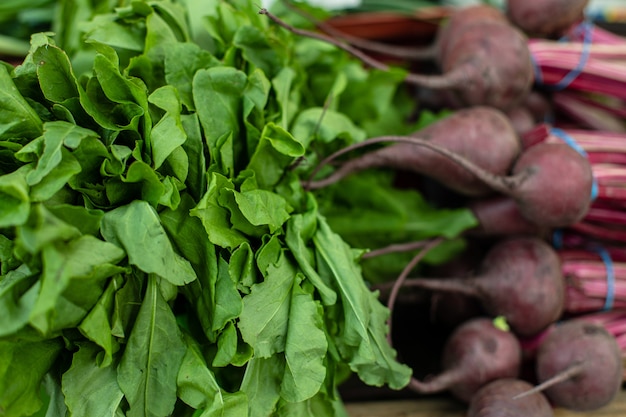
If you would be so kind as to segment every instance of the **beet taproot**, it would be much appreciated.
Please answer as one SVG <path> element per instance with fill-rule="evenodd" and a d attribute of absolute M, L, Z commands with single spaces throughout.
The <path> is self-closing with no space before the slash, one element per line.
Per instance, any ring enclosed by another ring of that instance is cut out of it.
<path fill-rule="evenodd" d="M 485 384 L 496 379 L 508 377 L 514 378 L 519 374 L 521 361 L 521 349 L 517 338 L 510 332 L 496 327 L 491 319 L 484 317 L 479 317 L 468 320 L 455 328 L 445 342 L 442 354 L 442 371 L 438 374 L 422 380 L 413 378 L 409 384 L 410 388 L 418 393 L 427 394 L 448 391 L 461 400 L 468 402 L 477 391 Z"/>
<path fill-rule="evenodd" d="M 558 320 L 563 312 L 565 296 L 565 286 L 560 259 L 555 250 L 541 239 L 528 236 L 516 236 L 500 239 L 486 254 L 475 276 L 462 278 L 412 278 L 405 280 L 403 285 L 431 290 L 463 294 L 479 299 L 484 310 L 492 316 L 503 316 L 515 334 L 522 336 L 531 336 L 537 334 Z"/>
<path fill-rule="evenodd" d="M 516 395 L 533 388 L 531 384 L 525 380 L 513 378 L 501 378 L 487 384 L 473 395 L 469 404 L 467 413 L 467 417 L 550 417 L 554 416 L 553 409 L 546 397 L 540 391 L 523 399 L 513 399 Z"/>
<path fill-rule="evenodd" d="M 616 340 L 602 325 L 582 320 L 571 319 L 555 325 L 538 347 L 535 367 L 539 385 L 519 396 L 521 397 L 542 391 L 554 405 L 577 411 L 587 411 L 596 410 L 605 406 L 613 400 L 621 388 L 623 374 L 622 355 Z"/>

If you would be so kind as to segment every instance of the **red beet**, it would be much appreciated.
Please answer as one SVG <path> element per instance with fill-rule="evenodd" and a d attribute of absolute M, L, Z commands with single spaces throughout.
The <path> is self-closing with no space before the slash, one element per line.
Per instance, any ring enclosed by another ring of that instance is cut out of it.
<path fill-rule="evenodd" d="M 506 5 L 506 13 L 510 21 L 525 32 L 537 36 L 558 36 L 574 24 L 583 19 L 583 12 L 589 1 L 587 0 L 507 0 Z"/>
<path fill-rule="evenodd" d="M 457 111 L 414 134 L 422 139 L 463 157 L 493 174 L 506 175 L 520 152 L 521 144 L 508 118 L 500 111 L 493 108 L 479 106 Z M 475 176 L 468 173 L 466 169 L 437 152 L 411 143 L 400 142 L 367 153 L 344 163 L 330 176 L 322 180 L 310 182 L 307 186 L 312 189 L 324 187 L 337 181 L 346 176 L 362 170 L 378 167 L 391 167 L 423 174 L 438 181 L 447 187 L 462 194 L 473 196 L 484 195 L 492 191 L 485 183 Z M 342 149 L 342 153 L 374 143 L 375 141 L 364 141 L 355 146 Z"/>
<path fill-rule="evenodd" d="M 466 106 L 485 105 L 506 109 L 516 105 L 529 94 L 534 80 L 534 72 L 527 38 L 523 33 L 507 21 L 504 16 L 492 17 L 502 13 L 496 8 L 487 13 L 482 12 L 486 17 L 478 19 L 465 18 L 456 16 L 476 12 L 467 7 L 456 10 L 450 18 L 450 22 L 441 29 L 445 32 L 440 36 L 439 49 L 436 54 L 442 74 L 424 75 L 411 73 L 406 75 L 405 82 L 432 89 L 454 91 Z M 341 40 L 324 34 L 299 29 L 289 25 L 264 9 L 259 12 L 266 15 L 275 23 L 299 35 L 311 37 L 331 43 L 347 51 L 372 67 L 385 71 L 390 69 L 388 65 L 374 59 L 360 50 Z M 462 22 L 458 29 L 454 26 L 455 22 Z"/>
<path fill-rule="evenodd" d="M 599 409 L 610 403 L 621 389 L 623 368 L 621 351 L 614 337 L 601 325 L 581 320 L 572 319 L 559 324 L 547 335 L 538 348 L 536 362 L 536 372 L 539 385 L 528 392 L 529 394 L 542 390 L 554 405 L 578 411 L 587 411 Z"/>
<path fill-rule="evenodd" d="M 468 176 L 478 178 L 492 189 L 515 200 L 520 213 L 525 219 L 542 228 L 552 228 L 569 226 L 581 220 L 589 210 L 591 199 L 593 176 L 589 160 L 564 143 L 540 143 L 525 149 L 515 163 L 510 176 L 496 175 L 480 167 L 471 160 L 430 141 L 419 138 L 410 138 L 398 136 L 389 136 L 370 139 L 342 150 L 326 158 L 320 165 L 322 166 L 338 156 L 356 148 L 380 142 L 404 142 L 419 147 L 426 148 L 446 157 L 452 163 L 464 168 Z M 348 162 L 328 178 L 308 183 L 308 189 L 319 188 L 330 184 L 355 171 L 372 166 L 386 166 L 393 168 L 410 166 L 406 147 L 396 148 L 388 151 L 379 151 L 386 157 L 380 162 L 375 151 Z M 481 147 L 473 150 L 495 157 L 498 151 L 487 147 Z M 446 178 L 438 178 L 442 183 L 446 184 Z M 424 165 L 429 161 L 417 161 Z M 318 171 L 319 167 L 312 173 L 312 177 Z M 440 168 L 445 173 L 446 169 Z"/>
<path fill-rule="evenodd" d="M 523 399 L 513 399 L 513 397 L 532 388 L 531 384 L 524 380 L 511 378 L 502 378 L 489 383 L 481 388 L 477 393 L 473 395 L 468 408 L 467 417 L 551 417 L 555 415 L 550 404 L 546 398 L 542 393 L 538 392 Z"/>
<path fill-rule="evenodd" d="M 439 291 L 459 293 L 479 299 L 484 310 L 489 314 L 495 316 L 503 316 L 516 334 L 523 336 L 530 336 L 539 333 L 560 318 L 563 310 L 565 294 L 565 287 L 560 260 L 555 250 L 542 240 L 532 237 L 510 237 L 495 244 L 486 254 L 475 277 L 458 279 L 419 278 L 407 279 L 403 285 Z"/>
<path fill-rule="evenodd" d="M 496 328 L 491 319 L 482 317 L 469 320 L 457 327 L 446 341 L 442 355 L 442 372 L 424 381 L 413 379 L 408 386 L 415 391 L 423 394 L 440 392 L 448 390 L 459 399 L 467 402 L 485 384 L 496 379 L 508 377 L 514 378 L 518 376 L 521 360 L 521 351 L 518 340 L 512 333 Z"/>

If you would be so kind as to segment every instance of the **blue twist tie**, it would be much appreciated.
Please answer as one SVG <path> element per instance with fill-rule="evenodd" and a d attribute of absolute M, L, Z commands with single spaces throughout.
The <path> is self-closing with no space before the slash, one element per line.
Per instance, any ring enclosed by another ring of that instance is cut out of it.
<path fill-rule="evenodd" d="M 603 307 L 603 311 L 608 311 L 613 309 L 615 296 L 615 276 L 612 258 L 611 257 L 607 250 L 600 246 L 594 245 L 593 244 L 592 248 L 595 252 L 599 254 L 603 261 L 607 272 L 607 290 L 605 299 L 605 303 Z"/>
<path fill-rule="evenodd" d="M 567 144 L 574 149 L 580 154 L 586 158 L 588 157 L 587 152 L 577 143 L 573 137 L 563 130 L 559 128 L 552 127 L 550 130 L 550 133 L 564 141 Z M 594 176 L 592 184 L 591 197 L 591 201 L 594 201 L 598 197 L 599 191 L 599 187 L 596 179 Z"/>
<path fill-rule="evenodd" d="M 552 239 L 553 247 L 556 249 L 562 249 L 563 247 L 563 230 L 561 229 L 555 229 L 553 232 Z"/>
<path fill-rule="evenodd" d="M 560 91 L 564 90 L 579 76 L 589 60 L 591 44 L 592 44 L 592 36 L 593 24 L 586 22 L 581 23 L 581 27 L 584 32 L 583 43 L 583 47 L 578 64 L 555 85 L 543 85 L 543 79 L 541 71 L 534 58 L 532 56 L 531 59 L 536 83 L 542 85 L 547 89 L 553 91 Z M 563 42 L 568 41 L 568 37 L 564 37 L 559 40 Z"/>

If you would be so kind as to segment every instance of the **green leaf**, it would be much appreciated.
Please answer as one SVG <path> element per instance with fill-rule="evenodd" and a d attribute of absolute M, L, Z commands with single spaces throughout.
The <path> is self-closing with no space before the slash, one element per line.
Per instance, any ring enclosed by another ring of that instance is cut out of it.
<path fill-rule="evenodd" d="M 247 165 L 247 169 L 254 171 L 260 188 L 265 189 L 269 189 L 275 185 L 284 175 L 285 169 L 298 157 L 303 156 L 305 150 L 303 144 L 288 132 L 280 127 L 272 123 L 268 123 L 263 129 L 259 142 Z"/>
<path fill-rule="evenodd" d="M 309 195 L 309 208 L 306 212 L 293 215 L 287 223 L 286 238 L 286 243 L 298 264 L 299 267 L 315 287 L 320 294 L 324 305 L 334 305 L 337 300 L 337 294 L 331 285 L 330 280 L 326 280 L 321 276 L 316 268 L 314 252 L 310 247 L 312 244 L 312 239 L 317 228 L 317 206 L 311 195 Z"/>
<path fill-rule="evenodd" d="M 40 386 L 45 375 L 54 363 L 63 348 L 63 342 L 57 338 L 38 342 L 22 341 L 0 341 L 0 409 L 4 417 L 20 417 L 33 414 L 43 405 L 40 396 Z"/>
<path fill-rule="evenodd" d="M 313 296 L 303 290 L 297 283 L 292 290 L 288 330 L 285 349 L 285 374 L 281 386 L 281 396 L 285 401 L 295 403 L 304 401 L 313 397 L 320 389 L 326 378 L 326 367 L 324 361 L 328 347 L 325 333 L 323 329 L 323 311 L 318 302 L 314 301 Z"/>
<path fill-rule="evenodd" d="M 211 53 L 203 49 L 195 43 L 177 43 L 168 46 L 165 50 L 165 59 L 164 64 L 165 78 L 168 84 L 176 88 L 179 93 L 182 102 L 191 112 L 196 110 L 193 99 L 192 86 L 193 79 L 195 74 L 198 70 L 217 66 L 221 64 Z"/>
<path fill-rule="evenodd" d="M 18 331 L 28 324 L 30 314 L 37 298 L 40 286 L 36 284 L 37 277 L 24 263 L 14 270 L 10 271 L 0 279 L 0 337 L 8 336 Z"/>
<path fill-rule="evenodd" d="M 70 60 L 65 51 L 54 45 L 47 44 L 36 49 L 32 56 L 37 65 L 37 74 L 42 92 L 47 99 L 55 103 L 63 103 L 72 98 L 79 97 L 78 84 L 71 65 Z"/>
<path fill-rule="evenodd" d="M 247 400 L 242 392 L 230 393 L 223 390 L 212 371 L 208 368 L 197 343 L 191 336 L 185 334 L 185 341 L 187 345 L 187 349 L 177 377 L 178 395 L 180 399 L 193 408 L 203 410 L 201 416 L 238 417 L 245 417 L 247 413 Z"/>
<path fill-rule="evenodd" d="M 270 234 L 276 232 L 289 219 L 292 209 L 281 195 L 265 190 L 257 189 L 253 189 L 248 191 L 234 193 L 235 200 L 244 217 L 253 225 L 258 226 L 268 225 Z"/>
<path fill-rule="evenodd" d="M 15 226 L 25 223 L 29 216 L 30 208 L 29 188 L 26 179 L 28 167 L 24 168 L 5 175 L 0 176 L 0 227 L 6 227 Z"/>
<path fill-rule="evenodd" d="M 61 219 L 57 217 L 43 204 L 34 204 L 27 223 L 17 229 L 17 236 L 16 243 L 24 250 L 33 254 L 39 252 L 46 246 L 56 241 L 64 241 L 79 237 L 80 233 L 79 229 L 65 222 Z"/>
<path fill-rule="evenodd" d="M 110 365 L 100 366 L 97 360 L 100 351 L 98 347 L 90 343 L 80 343 L 78 351 L 73 354 L 71 367 L 62 376 L 62 389 L 69 412 L 73 415 L 78 415 L 98 417 L 105 417 L 114 415 L 123 398 L 123 393 L 118 384 L 116 368 Z"/>
<path fill-rule="evenodd" d="M 41 277 L 41 287 L 39 296 L 30 316 L 30 323 L 46 335 L 59 327 L 54 325 L 58 316 L 65 323 L 76 327 L 87 311 L 78 311 L 79 316 L 75 318 L 68 314 L 64 315 L 59 310 L 59 303 L 61 296 L 69 286 L 72 280 L 87 280 L 98 286 L 98 282 L 120 272 L 121 268 L 114 265 L 124 257 L 124 252 L 118 247 L 89 235 L 85 235 L 65 243 L 58 242 L 44 247 L 42 253 L 43 269 Z M 89 298 L 94 298 L 94 304 L 99 296 L 99 292 L 89 292 Z M 86 299 L 86 294 L 79 294 L 91 309 L 91 302 Z"/>
<path fill-rule="evenodd" d="M 235 248 L 244 243 L 248 242 L 247 236 L 232 227 L 229 210 L 220 203 L 220 196 L 228 190 L 234 190 L 234 184 L 224 176 L 217 173 L 212 173 L 210 177 L 207 191 L 195 208 L 190 211 L 190 214 L 199 218 L 211 242 L 218 246 L 228 248 Z"/>
<path fill-rule="evenodd" d="M 265 417 L 273 415 L 274 412 L 280 399 L 280 387 L 284 373 L 285 361 L 283 355 L 275 355 L 268 358 L 264 358 L 255 355 L 247 365 L 240 390 L 247 395 L 248 401 L 248 412 L 250 417 Z"/>
<path fill-rule="evenodd" d="M 299 113 L 296 119 L 292 130 L 293 136 L 306 145 L 314 138 L 324 143 L 332 143 L 333 141 L 340 140 L 350 143 L 360 142 L 367 137 L 366 132 L 360 128 L 346 115 L 330 109 L 316 107 L 305 110 Z"/>
<path fill-rule="evenodd" d="M 164 86 L 154 91 L 148 98 L 149 102 L 155 105 L 166 112 L 151 130 L 152 154 L 152 158 L 155 169 L 158 169 L 173 151 L 184 143 L 187 137 L 182 125 L 181 118 L 181 106 L 177 91 L 173 86 Z"/>
<path fill-rule="evenodd" d="M 289 67 L 283 67 L 276 76 L 272 78 L 272 86 L 276 93 L 276 97 L 281 109 L 281 122 L 279 126 L 288 131 L 289 126 L 299 107 L 299 93 L 294 84 L 296 77 L 295 71 Z"/>
<path fill-rule="evenodd" d="M 268 43 L 267 35 L 262 30 L 251 25 L 243 25 L 238 28 L 233 40 L 233 45 L 242 50 L 244 59 L 253 64 L 270 77 L 272 77 L 283 67 L 283 63 L 277 50 Z"/>
<path fill-rule="evenodd" d="M 149 276 L 146 291 L 140 309 L 118 368 L 118 383 L 130 406 L 128 417 L 143 416 L 167 416 L 173 411 L 177 396 L 177 376 L 186 351 L 186 346 L 172 311 L 161 295 L 155 276 Z"/>
<path fill-rule="evenodd" d="M 113 356 L 120 348 L 119 341 L 114 337 L 111 325 L 115 304 L 115 294 L 121 287 L 123 283 L 123 279 L 119 275 L 112 278 L 96 304 L 78 326 L 78 328 L 84 336 L 98 345 L 104 350 L 104 354 L 101 360 L 96 361 L 100 366 L 105 367 L 109 366 L 112 362 Z"/>
<path fill-rule="evenodd" d="M 215 291 L 213 315 L 213 326 L 212 330 L 217 332 L 223 329 L 229 321 L 238 317 L 242 310 L 242 300 L 237 288 L 237 284 L 230 274 L 228 264 L 221 256 L 218 260 L 218 269 L 217 280 L 215 286 Z"/>
<path fill-rule="evenodd" d="M 240 127 L 242 116 L 242 97 L 247 84 L 247 76 L 243 72 L 231 67 L 214 67 L 198 70 L 194 76 L 192 89 L 195 107 L 204 132 L 206 144 L 213 154 L 213 158 L 217 157 L 216 151 L 220 151 L 220 147 L 229 145 L 237 147 L 241 145 L 228 142 L 220 145 L 220 140 L 229 137 L 239 137 Z M 213 159 L 212 163 L 222 167 L 222 172 L 233 174 L 234 168 L 222 155 L 221 161 Z M 237 153 L 236 148 L 231 151 Z"/>
<path fill-rule="evenodd" d="M 42 122 L 36 111 L 30 106 L 25 98 L 21 95 L 10 76 L 7 67 L 0 65 L 0 139 L 12 140 L 15 138 L 32 139 L 38 136 L 42 133 Z"/>
<path fill-rule="evenodd" d="M 103 216 L 101 228 L 103 237 L 108 241 L 124 249 L 129 259 L 130 264 L 135 265 L 144 272 L 157 274 L 175 285 L 184 285 L 196 279 L 196 274 L 188 261 L 175 252 L 155 210 L 146 201 L 136 200 L 125 206 L 109 211 Z"/>
<path fill-rule="evenodd" d="M 238 326 L 244 341 L 253 347 L 256 357 L 267 358 L 278 352 L 284 352 L 288 330 L 292 288 L 298 271 L 285 255 L 279 245 L 276 236 L 260 250 L 259 256 L 271 256 L 276 258 L 276 262 L 263 267 L 259 265 L 265 281 L 252 286 L 250 294 L 243 298 L 243 310 L 240 316 Z"/>
<path fill-rule="evenodd" d="M 389 313 L 386 307 L 382 306 L 374 293 L 367 288 L 361 276 L 354 251 L 331 229 L 323 218 L 319 217 L 317 230 L 313 238 L 318 256 L 318 269 L 326 272 L 333 281 L 339 293 L 345 316 L 345 321 L 338 343 L 342 356 L 363 381 L 370 385 L 379 386 L 386 384 L 395 389 L 403 388 L 409 381 L 411 374 L 410 368 L 396 361 L 396 352 L 388 343 L 386 339 L 387 328 L 386 321 Z"/>
<path fill-rule="evenodd" d="M 250 245 L 246 243 L 244 243 L 232 252 L 229 264 L 229 274 L 237 284 L 239 291 L 246 293 L 249 293 L 249 289 L 257 281 L 257 271 L 254 262 L 254 252 Z"/>

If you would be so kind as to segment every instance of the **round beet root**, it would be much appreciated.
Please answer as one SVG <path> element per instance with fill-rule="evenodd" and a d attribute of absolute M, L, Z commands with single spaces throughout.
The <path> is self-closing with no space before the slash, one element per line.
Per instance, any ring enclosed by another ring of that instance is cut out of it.
<path fill-rule="evenodd" d="M 550 404 L 546 398 L 542 393 L 538 392 L 522 399 L 513 399 L 513 397 L 532 388 L 531 384 L 523 380 L 510 378 L 502 378 L 489 383 L 481 388 L 471 399 L 468 409 L 467 417 L 550 417 L 554 416 L 553 410 Z"/>
<path fill-rule="evenodd" d="M 565 286 L 559 257 L 552 247 L 540 239 L 532 237 L 516 237 L 504 239 L 497 243 L 486 255 L 476 276 L 462 279 L 416 278 L 406 280 L 403 285 L 433 290 L 465 294 L 478 299 L 486 312 L 494 316 L 503 316 L 516 334 L 523 336 L 529 336 L 537 334 L 559 319 L 563 311 L 565 292 Z"/>
<path fill-rule="evenodd" d="M 499 329 L 493 324 L 493 320 L 485 317 L 478 317 L 467 321 L 456 328 L 449 337 L 445 344 L 442 356 L 442 372 L 424 381 L 420 381 L 413 379 L 410 383 L 410 388 L 420 393 L 434 393 L 448 390 L 460 400 L 468 402 L 476 392 L 485 384 L 496 379 L 508 377 L 514 378 L 518 376 L 521 362 L 521 349 L 518 339 L 510 332 Z"/>
<path fill-rule="evenodd" d="M 537 36 L 558 36 L 575 23 L 579 21 L 583 18 L 583 12 L 589 1 L 587 0 L 507 0 L 506 7 L 506 13 L 511 22 L 525 32 Z"/>
<path fill-rule="evenodd" d="M 510 195 L 518 202 L 520 211 L 525 218 L 540 226 L 563 227 L 574 224 L 583 218 L 588 211 L 591 203 L 591 196 L 593 180 L 593 175 L 589 161 L 570 146 L 559 143 L 542 143 L 530 147 L 522 153 L 513 168 L 513 175 L 526 171 L 532 173 Z"/>
<path fill-rule="evenodd" d="M 558 406 L 578 411 L 586 411 L 599 409 L 612 401 L 621 388 L 623 371 L 621 351 L 614 337 L 602 325 L 574 319 L 566 321 L 556 326 L 548 335 L 538 348 L 536 362 L 536 374 L 540 384 L 537 388 L 543 390 L 552 403 Z"/>

